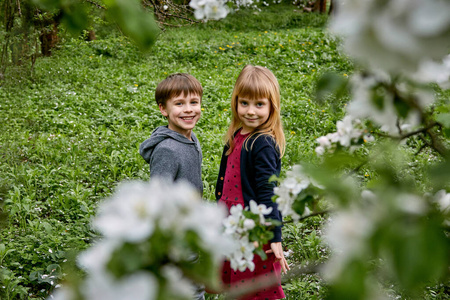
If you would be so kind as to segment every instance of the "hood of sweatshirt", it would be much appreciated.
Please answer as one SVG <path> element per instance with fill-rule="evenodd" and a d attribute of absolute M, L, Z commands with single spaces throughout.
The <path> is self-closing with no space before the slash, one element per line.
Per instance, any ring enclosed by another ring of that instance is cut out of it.
<path fill-rule="evenodd" d="M 170 129 L 166 126 L 157 127 L 152 133 L 151 137 L 144 141 L 140 146 L 139 150 L 140 154 L 148 164 L 150 161 L 150 159 L 155 148 L 159 143 L 166 139 L 174 139 L 178 141 L 185 144 L 191 144 L 198 148 L 197 145 L 198 143 L 195 134 L 191 132 L 192 141 L 187 138 L 181 134 Z"/>

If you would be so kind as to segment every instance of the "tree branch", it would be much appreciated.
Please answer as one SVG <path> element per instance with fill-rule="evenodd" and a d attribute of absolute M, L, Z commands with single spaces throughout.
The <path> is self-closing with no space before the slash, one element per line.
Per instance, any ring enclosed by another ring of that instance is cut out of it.
<path fill-rule="evenodd" d="M 21 18 L 22 15 L 20 3 L 20 1 L 18 0 L 16 2 L 17 4 L 18 14 Z"/>
<path fill-rule="evenodd" d="M 202 21 L 193 20 L 193 19 L 181 15 L 173 14 L 169 13 L 161 9 L 161 5 L 157 3 L 156 4 L 154 0 L 147 0 L 143 3 L 148 6 L 153 6 L 154 12 L 158 17 L 160 20 L 159 16 L 161 16 L 165 18 L 176 18 L 188 21 L 192 24 L 195 23 L 201 23 Z M 187 12 L 187 10 L 185 6 L 181 6 L 175 5 L 171 2 L 169 0 L 169 3 L 166 3 L 172 6 L 173 10 L 177 10 L 180 12 L 183 12 L 179 10 L 184 8 Z M 160 24 L 177 27 L 181 27 L 181 25 L 173 25 L 165 23 L 161 21 L 159 21 Z"/>
<path fill-rule="evenodd" d="M 330 210 L 323 210 L 325 211 L 314 212 L 306 216 L 304 216 L 300 218 L 297 220 L 298 222 L 302 221 L 311 217 L 318 216 L 322 216 L 331 212 Z M 288 221 L 284 221 L 283 224 L 287 224 L 295 222 L 293 221 L 295 220 L 290 220 Z"/>
<path fill-rule="evenodd" d="M 429 130 L 436 126 L 440 126 L 440 124 L 436 122 L 432 122 L 427 126 L 423 128 L 398 136 L 394 136 L 378 132 L 375 132 L 372 134 L 387 138 L 390 138 L 396 140 L 402 140 L 421 133 L 428 133 Z"/>
<path fill-rule="evenodd" d="M 91 0 L 84 0 L 84 1 L 94 5 L 95 6 L 100 9 L 105 9 L 106 11 L 106 7 L 103 6 Z"/>
<path fill-rule="evenodd" d="M 431 144 L 432 148 L 438 152 L 440 154 L 445 157 L 448 153 L 449 151 L 444 145 L 434 131 L 431 130 L 431 127 L 427 132 L 431 139 Z"/>
<path fill-rule="evenodd" d="M 321 269 L 322 264 L 314 264 L 306 266 L 296 265 L 290 267 L 290 271 L 282 277 L 282 283 L 286 283 L 294 279 L 298 278 L 298 276 L 306 274 L 314 274 L 319 273 L 320 267 Z"/>

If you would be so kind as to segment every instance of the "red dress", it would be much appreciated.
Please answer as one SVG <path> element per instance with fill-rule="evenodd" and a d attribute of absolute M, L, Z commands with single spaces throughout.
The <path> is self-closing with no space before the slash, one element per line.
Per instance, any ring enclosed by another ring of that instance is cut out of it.
<path fill-rule="evenodd" d="M 221 275 L 224 288 L 233 289 L 245 286 L 258 279 L 271 278 L 271 276 L 276 276 L 277 282 L 274 286 L 265 287 L 255 293 L 246 295 L 238 300 L 266 300 L 281 299 L 285 297 L 281 284 L 281 266 L 279 262 L 275 261 L 275 254 L 267 254 L 267 259 L 263 261 L 258 255 L 254 256 L 255 269 L 253 272 L 247 269 L 243 272 L 231 269 L 229 261 L 224 262 Z M 238 132 L 235 137 L 235 146 L 232 153 L 228 156 L 222 196 L 219 202 L 225 204 L 229 211 L 232 206 L 240 204 L 244 207 L 244 202 L 241 183 L 240 160 L 241 149 L 244 142 L 248 135 L 243 135 Z M 270 249 L 270 245 L 266 244 L 263 248 L 266 250 Z"/>

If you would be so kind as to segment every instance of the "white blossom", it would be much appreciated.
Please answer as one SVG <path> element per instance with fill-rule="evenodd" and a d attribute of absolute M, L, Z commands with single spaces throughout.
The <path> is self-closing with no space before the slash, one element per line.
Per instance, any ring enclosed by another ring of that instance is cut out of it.
<path fill-rule="evenodd" d="M 226 237 L 230 237 L 238 243 L 233 245 L 234 247 L 227 256 L 230 262 L 231 269 L 243 271 L 248 268 L 249 270 L 253 271 L 255 267 L 253 261 L 255 246 L 249 239 L 250 231 L 256 227 L 256 225 L 266 225 L 264 215 L 268 214 L 272 211 L 272 207 L 268 208 L 264 204 L 258 205 L 252 199 L 250 202 L 250 212 L 259 217 L 255 223 L 255 220 L 248 218 L 244 215 L 244 209 L 240 204 L 230 207 L 230 215 L 223 221 L 224 229 L 224 233 Z"/>
<path fill-rule="evenodd" d="M 324 235 L 325 239 L 334 251 L 336 251 L 345 255 L 350 255 L 361 251 L 364 246 L 364 240 L 370 233 L 372 225 L 369 219 L 357 209 L 351 209 L 346 211 L 342 211 L 330 217 L 330 221 L 326 226 L 324 230 Z"/>
<path fill-rule="evenodd" d="M 330 247 L 332 251 L 332 257 L 325 265 L 322 270 L 324 278 L 331 281 L 344 272 L 346 263 L 351 259 L 367 251 L 366 246 L 367 239 L 371 234 L 374 225 L 369 217 L 364 214 L 362 210 L 355 208 L 351 208 L 347 210 L 342 210 L 331 216 L 324 229 L 324 239 Z"/>
<path fill-rule="evenodd" d="M 296 213 L 292 208 L 292 206 L 296 199 L 299 193 L 308 188 L 311 184 L 319 188 L 323 188 L 311 178 L 304 173 L 302 165 L 294 165 L 291 170 L 286 172 L 286 178 L 281 182 L 279 186 L 274 188 L 274 193 L 277 197 L 276 202 L 278 204 L 278 208 L 283 216 L 291 216 L 294 220 L 298 220 L 301 216 Z M 303 215 L 306 215 L 310 213 L 309 209 L 306 207 Z"/>
<path fill-rule="evenodd" d="M 325 148 L 323 146 L 319 146 L 315 148 L 315 150 L 316 154 L 320 156 L 324 154 L 325 152 Z"/>
<path fill-rule="evenodd" d="M 189 290 L 192 295 L 191 282 L 184 278 L 180 269 L 174 269 L 178 262 L 191 261 L 195 256 L 195 249 L 199 247 L 211 256 L 214 264 L 219 265 L 225 257 L 229 256 L 242 245 L 238 240 L 234 241 L 230 236 L 223 235 L 223 226 L 222 221 L 226 215 L 224 207 L 211 204 L 202 200 L 198 192 L 189 184 L 185 182 L 178 182 L 174 183 L 156 178 L 152 178 L 149 183 L 137 182 L 129 182 L 121 185 L 113 196 L 100 204 L 97 217 L 93 221 L 93 225 L 103 236 L 91 247 L 80 254 L 77 260 L 78 265 L 87 272 L 87 277 L 80 288 L 86 300 L 107 299 L 154 299 L 158 289 L 158 285 L 153 274 L 141 269 L 129 274 L 123 274 L 118 278 L 113 275 L 108 267 L 113 257 L 113 253 L 127 243 L 129 247 L 138 247 L 143 243 L 147 243 L 156 231 L 167 238 L 171 243 L 167 253 L 170 260 L 160 272 L 158 278 L 162 275 L 167 283 L 163 287 L 171 290 L 166 293 L 180 296 Z M 187 234 L 193 232 L 197 235 L 196 246 L 191 249 L 185 247 L 181 249 L 180 245 L 186 245 L 185 241 Z M 70 295 L 63 291 L 57 295 L 66 295 Z"/>
<path fill-rule="evenodd" d="M 155 277 L 150 272 L 140 271 L 127 276 L 125 276 L 119 279 L 115 279 L 109 274 L 102 276 L 98 276 L 88 277 L 81 288 L 81 290 L 84 295 L 86 300 L 102 300 L 106 299 L 111 300 L 151 300 L 156 299 L 158 289 L 158 285 Z"/>
<path fill-rule="evenodd" d="M 169 291 L 172 296 L 177 296 L 183 298 L 187 295 L 193 295 L 195 291 L 194 287 L 191 282 L 184 278 L 182 273 L 180 269 L 173 265 L 167 265 L 163 267 L 162 272 L 163 276 L 167 279 L 167 285 L 166 289 Z"/>
<path fill-rule="evenodd" d="M 187 230 L 193 230 L 200 236 L 200 244 L 206 251 L 210 252 L 216 263 L 220 263 L 224 258 L 235 249 L 235 241 L 230 237 L 221 234 L 223 230 L 223 221 L 226 217 L 227 212 L 225 207 L 220 206 L 210 203 L 203 203 L 196 207 L 189 215 L 179 220 L 178 225 L 179 230 L 182 230 L 181 236 L 183 236 Z"/>
<path fill-rule="evenodd" d="M 336 16 L 331 23 L 331 28 L 334 32 L 344 36 L 344 46 L 347 52 L 367 62 L 373 67 L 395 72 L 402 71 L 415 71 L 422 60 L 427 59 L 441 59 L 449 53 L 450 41 L 450 2 L 439 0 L 393 0 L 389 1 L 379 0 L 347 0 L 340 2 Z"/>
<path fill-rule="evenodd" d="M 420 123 L 420 111 L 412 107 L 406 119 L 400 120 L 394 104 L 395 96 L 391 93 L 384 93 L 381 107 L 373 102 L 374 94 L 374 90 L 380 82 L 389 83 L 390 79 L 384 72 L 377 72 L 369 76 L 367 75 L 363 76 L 357 75 L 352 77 L 351 83 L 352 89 L 352 98 L 347 107 L 347 114 L 354 119 L 370 119 L 377 125 L 381 126 L 381 130 L 394 134 L 399 133 L 399 124 L 402 129 L 405 123 L 412 127 Z M 426 91 L 420 90 L 416 90 L 410 95 L 414 97 L 417 107 L 424 108 L 434 101 L 433 95 Z M 399 92 L 407 93 L 411 93 L 410 88 L 403 85 L 397 85 Z"/>
<path fill-rule="evenodd" d="M 96 243 L 85 251 L 81 252 L 77 258 L 77 262 L 79 266 L 89 273 L 94 275 L 103 276 L 103 274 L 107 273 L 107 264 L 111 258 L 114 251 L 122 244 L 117 240 L 105 239 L 107 240 L 101 240 Z"/>
<path fill-rule="evenodd" d="M 418 215 L 423 215 L 427 210 L 427 206 L 423 198 L 416 195 L 410 194 L 400 194 L 395 199 L 397 206 L 400 210 L 405 212 L 409 214 Z"/>
<path fill-rule="evenodd" d="M 437 205 L 439 210 L 443 213 L 444 217 L 444 222 L 445 226 L 450 227 L 450 194 L 449 192 L 448 194 L 446 190 L 440 190 L 435 194 L 434 199 L 434 200 Z"/>
<path fill-rule="evenodd" d="M 323 147 L 329 147 L 331 146 L 331 142 L 330 141 L 327 137 L 323 136 L 316 139 L 316 140 L 322 148 Z"/>
<path fill-rule="evenodd" d="M 238 7 L 242 6 L 247 7 L 251 5 L 252 3 L 253 5 L 253 0 L 236 0 L 235 2 Z"/>
<path fill-rule="evenodd" d="M 434 82 L 438 84 L 441 88 L 446 89 L 450 89 L 450 54 L 443 59 L 441 63 L 430 60 L 425 60 L 420 63 L 418 71 L 413 75 L 413 79 L 417 80 L 418 82 L 422 82 L 427 83 Z"/>
<path fill-rule="evenodd" d="M 249 230 L 253 229 L 256 225 L 254 221 L 255 220 L 250 219 L 246 219 L 245 221 L 244 219 L 243 225 L 244 229 Z"/>
<path fill-rule="evenodd" d="M 339 144 L 344 147 L 350 147 L 351 152 L 356 148 L 355 143 L 362 139 L 366 142 L 370 142 L 374 140 L 373 136 L 365 132 L 359 119 L 354 119 L 351 115 L 346 115 L 343 120 L 336 122 L 337 132 L 327 134 L 326 136 L 322 136 L 315 140 L 320 144 L 315 150 L 318 155 L 322 155 L 328 149 L 332 148 L 334 144 Z"/>
<path fill-rule="evenodd" d="M 151 221 L 160 213 L 161 203 L 160 198 L 165 199 L 164 195 L 159 188 L 152 190 L 157 184 L 155 180 L 151 188 L 142 183 L 130 183 L 121 185 L 116 194 L 111 198 L 100 204 L 98 214 L 93 223 L 94 228 L 98 229 L 105 237 L 110 238 L 121 239 L 131 241 L 137 241 L 145 239 L 154 231 L 154 222 Z"/>
<path fill-rule="evenodd" d="M 238 204 L 239 205 L 235 205 L 230 208 L 230 214 L 223 222 L 223 224 L 225 228 L 225 233 L 229 235 L 233 235 L 235 233 L 241 234 L 240 227 L 240 221 L 246 218 L 243 215 L 243 209 L 242 205 Z"/>
<path fill-rule="evenodd" d="M 264 214 L 265 215 L 269 214 L 272 212 L 273 208 L 271 207 L 267 207 L 263 204 L 258 205 L 255 200 L 250 200 L 249 207 L 250 205 L 250 211 L 255 214 L 259 215 L 261 225 L 262 224 L 264 224 L 265 220 Z"/>
<path fill-rule="evenodd" d="M 449 214 L 450 212 L 450 193 L 448 193 L 444 190 L 439 190 L 435 195 L 435 201 L 438 205 L 439 209 L 444 213 Z"/>
<path fill-rule="evenodd" d="M 234 252 L 230 259 L 230 267 L 234 270 L 238 270 L 242 272 L 248 268 L 250 271 L 254 271 L 255 266 L 253 262 L 253 256 L 254 258 L 253 251 L 256 249 L 253 243 L 249 241 L 247 236 L 243 236 L 239 241 L 239 246 L 238 251 Z"/>
<path fill-rule="evenodd" d="M 46 299 L 50 300 L 73 300 L 77 299 L 75 292 L 71 289 L 67 287 L 63 287 L 59 288 L 55 288 L 54 292 Z"/>
<path fill-rule="evenodd" d="M 194 14 L 197 19 L 207 20 L 212 19 L 218 20 L 226 17 L 229 12 L 229 10 L 224 0 L 191 0 L 189 4 L 194 10 Z"/>

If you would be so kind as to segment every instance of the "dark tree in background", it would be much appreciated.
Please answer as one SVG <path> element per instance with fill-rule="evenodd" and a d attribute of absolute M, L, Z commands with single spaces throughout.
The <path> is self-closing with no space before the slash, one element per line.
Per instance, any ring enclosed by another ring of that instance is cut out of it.
<path fill-rule="evenodd" d="M 90 29 L 95 12 L 101 10 L 104 18 L 117 25 L 119 29 L 133 41 L 144 51 L 149 49 L 153 44 L 160 29 L 156 24 L 153 16 L 140 0 L 121 1 L 117 0 L 109 0 L 107 7 L 101 0 L 0 0 L 0 79 L 3 77 L 8 66 L 23 66 L 32 65 L 29 70 L 33 70 L 34 62 L 38 56 L 48 56 L 52 54 L 52 49 L 58 44 L 60 25 L 64 26 L 64 30 L 79 37 L 83 31 L 87 29 L 86 40 L 95 40 L 95 33 Z"/>

